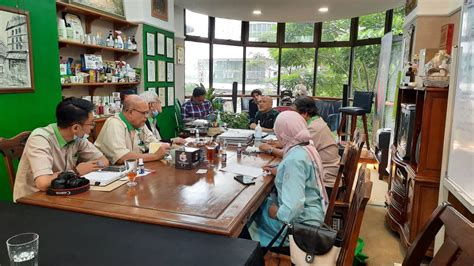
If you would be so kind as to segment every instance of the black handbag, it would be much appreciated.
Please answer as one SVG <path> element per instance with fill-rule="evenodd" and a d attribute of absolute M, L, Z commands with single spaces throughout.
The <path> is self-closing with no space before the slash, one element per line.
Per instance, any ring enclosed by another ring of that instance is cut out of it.
<path fill-rule="evenodd" d="M 337 236 L 337 231 L 327 225 L 316 220 L 309 220 L 299 223 L 293 223 L 289 225 L 290 247 L 290 251 L 293 259 L 296 247 L 302 252 L 306 254 L 305 259 L 306 263 L 310 264 L 313 263 L 315 256 L 327 254 L 335 246 L 340 247 L 342 241 Z M 318 225 L 307 224 L 308 221 L 316 221 Z"/>

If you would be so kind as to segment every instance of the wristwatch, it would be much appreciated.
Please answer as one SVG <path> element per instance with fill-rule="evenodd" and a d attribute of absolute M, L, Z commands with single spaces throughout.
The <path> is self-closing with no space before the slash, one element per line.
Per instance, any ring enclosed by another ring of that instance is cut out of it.
<path fill-rule="evenodd" d="M 266 153 L 271 155 L 273 151 L 273 147 L 271 148 L 270 149 L 266 151 Z"/>

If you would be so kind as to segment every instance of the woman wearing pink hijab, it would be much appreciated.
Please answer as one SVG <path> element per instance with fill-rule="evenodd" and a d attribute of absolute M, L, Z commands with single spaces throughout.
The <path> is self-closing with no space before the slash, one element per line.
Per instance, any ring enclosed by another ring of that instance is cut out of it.
<path fill-rule="evenodd" d="M 284 150 L 284 157 L 277 169 L 275 180 L 276 195 L 267 198 L 255 215 L 253 220 L 249 226 L 249 232 L 252 239 L 260 242 L 262 246 L 267 246 L 284 224 L 313 220 L 323 221 L 328 200 L 324 187 L 322 178 L 324 175 L 321 160 L 317 151 L 311 143 L 311 137 L 306 122 L 301 115 L 293 111 L 284 111 L 278 116 L 275 122 L 274 131 Z M 278 240 L 273 245 L 278 246 L 283 239 L 283 233 Z"/>

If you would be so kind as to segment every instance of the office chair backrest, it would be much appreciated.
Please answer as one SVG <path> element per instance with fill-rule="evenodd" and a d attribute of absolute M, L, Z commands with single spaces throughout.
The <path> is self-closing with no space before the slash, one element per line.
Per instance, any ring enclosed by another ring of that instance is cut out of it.
<path fill-rule="evenodd" d="M 354 91 L 354 98 L 353 107 L 358 107 L 364 109 L 365 112 L 367 113 L 371 113 L 373 97 L 374 97 L 374 93 L 372 92 Z"/>

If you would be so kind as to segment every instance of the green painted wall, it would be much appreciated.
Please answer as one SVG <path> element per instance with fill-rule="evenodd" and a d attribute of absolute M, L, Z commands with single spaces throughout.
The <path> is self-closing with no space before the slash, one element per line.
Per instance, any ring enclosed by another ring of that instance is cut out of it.
<path fill-rule="evenodd" d="M 55 121 L 55 108 L 57 104 L 61 99 L 61 90 L 59 76 L 59 58 L 55 0 L 25 0 L 21 1 L 11 0 L 0 0 L 0 6 L 7 7 L 16 7 L 17 2 L 19 9 L 28 11 L 30 16 L 31 37 L 33 57 L 33 67 L 35 90 L 33 93 L 0 94 L 0 137 L 11 137 L 23 131 L 31 130 L 37 127 L 43 126 Z M 3 158 L 0 158 L 0 200 L 12 200 L 12 193 L 9 186 L 7 174 L 4 165 Z"/>
<path fill-rule="evenodd" d="M 143 26 L 143 45 L 144 43 L 143 52 L 143 79 L 145 91 L 149 88 L 156 88 L 157 95 L 159 92 L 159 88 L 165 88 L 165 102 L 162 103 L 163 111 L 158 117 L 158 122 L 162 138 L 167 139 L 175 137 L 175 130 L 176 126 L 175 111 L 173 104 L 168 102 L 169 87 L 172 87 L 173 95 L 175 90 L 174 73 L 173 74 L 173 82 L 148 82 L 148 76 L 147 61 L 151 60 L 155 61 L 155 76 L 158 81 L 158 61 L 162 61 L 174 63 L 174 45 L 173 48 L 173 58 L 168 58 L 166 55 L 167 47 L 166 38 L 172 38 L 174 44 L 174 33 L 145 24 Z M 147 33 L 150 33 L 154 35 L 155 49 L 155 55 L 147 55 Z M 162 33 L 165 37 L 165 55 L 158 54 L 157 43 L 157 33 Z"/>

